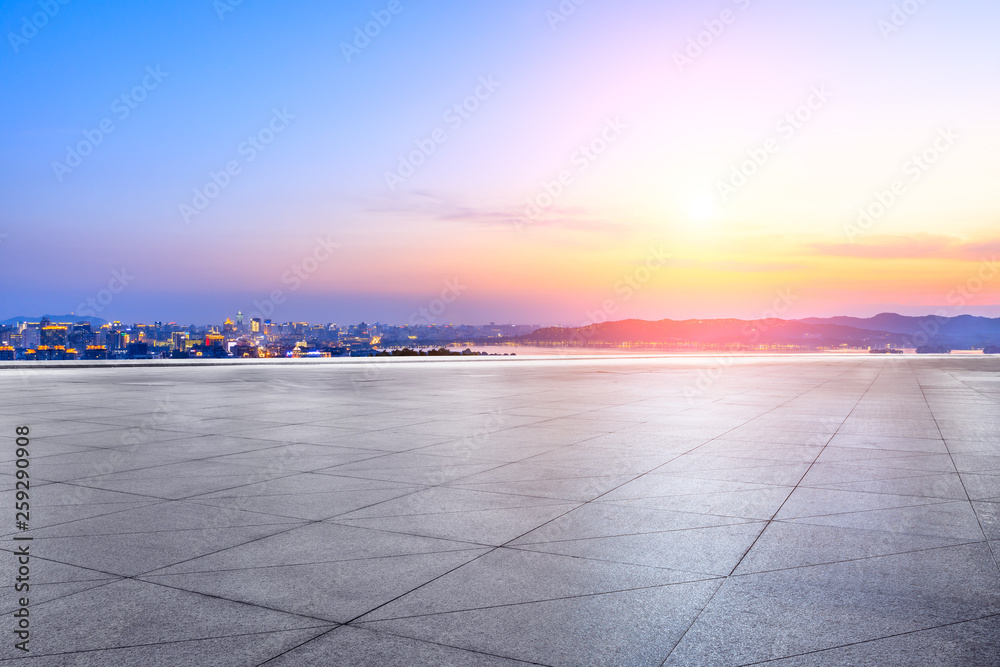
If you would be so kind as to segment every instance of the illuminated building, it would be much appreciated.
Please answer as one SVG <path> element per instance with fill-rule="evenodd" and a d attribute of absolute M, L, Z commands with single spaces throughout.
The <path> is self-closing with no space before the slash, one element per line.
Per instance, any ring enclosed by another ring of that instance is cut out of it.
<path fill-rule="evenodd" d="M 103 345 L 88 345 L 85 350 L 83 358 L 86 360 L 104 360 L 108 359 L 108 349 Z"/>
<path fill-rule="evenodd" d="M 41 328 L 40 337 L 40 345 L 49 346 L 65 345 L 67 337 L 67 326 L 48 325 Z"/>

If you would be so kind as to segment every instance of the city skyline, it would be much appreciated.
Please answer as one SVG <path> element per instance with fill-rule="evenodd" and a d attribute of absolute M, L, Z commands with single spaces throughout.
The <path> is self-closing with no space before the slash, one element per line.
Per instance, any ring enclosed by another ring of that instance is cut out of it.
<path fill-rule="evenodd" d="M 20 91 L 0 104 L 6 150 L 0 159 L 5 205 L 0 222 L 0 263 L 6 315 L 74 311 L 107 289 L 117 318 L 210 321 L 236 304 L 246 313 L 281 291 L 274 317 L 316 320 L 338 311 L 348 320 L 400 321 L 460 284 L 443 317 L 458 322 L 500 320 L 584 323 L 610 299 L 621 318 L 756 317 L 784 289 L 798 295 L 789 316 L 869 316 L 881 312 L 999 315 L 992 189 L 1000 138 L 991 110 L 997 107 L 993 26 L 1000 8 L 986 1 L 811 4 L 736 0 L 712 6 L 519 1 L 486 7 L 447 2 L 426 6 L 401 0 L 368 2 L 346 9 L 315 2 L 286 7 L 190 0 L 167 6 L 119 8 L 18 0 L 0 10 L 5 53 L 0 70 L 6 89 Z"/>

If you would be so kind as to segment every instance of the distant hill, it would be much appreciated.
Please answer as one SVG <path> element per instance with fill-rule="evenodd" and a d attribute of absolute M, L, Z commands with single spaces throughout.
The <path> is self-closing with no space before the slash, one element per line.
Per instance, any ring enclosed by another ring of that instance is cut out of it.
<path fill-rule="evenodd" d="M 864 329 L 878 330 L 918 337 L 921 341 L 925 336 L 936 344 L 950 344 L 959 346 L 974 345 L 979 346 L 991 343 L 1000 343 L 1000 318 L 990 318 L 965 315 L 950 317 L 931 315 L 916 317 L 904 316 L 893 313 L 883 313 L 870 318 L 839 317 L 827 318 L 808 318 L 799 321 L 810 324 L 830 324 L 848 326 Z"/>
<path fill-rule="evenodd" d="M 73 315 L 43 315 L 41 316 L 19 316 L 0 321 L 0 325 L 13 325 L 19 322 L 39 322 L 42 318 L 47 318 L 53 322 L 66 323 L 74 323 L 89 322 L 95 327 L 100 327 L 109 322 L 101 318 L 93 317 L 85 317 Z"/>
<path fill-rule="evenodd" d="M 981 347 L 1000 343 L 1000 320 L 973 316 L 943 317 L 936 316 L 909 317 L 886 313 L 867 319 L 846 317 L 787 320 L 776 319 L 760 320 L 716 319 L 674 321 L 623 320 L 580 327 L 553 327 L 540 329 L 516 340 L 524 344 L 559 345 L 652 345 L 660 347 L 684 347 L 699 346 L 733 348 L 754 348 L 759 346 L 832 347 L 843 345 L 854 347 L 906 347 L 939 346 L 947 348 Z"/>
<path fill-rule="evenodd" d="M 892 332 L 867 330 L 843 325 L 827 324 L 812 324 L 790 320 L 771 319 L 750 321 L 735 319 L 718 320 L 664 320 L 653 322 L 641 320 L 626 320 L 573 328 L 544 328 L 517 339 L 526 344 L 564 344 L 568 345 L 609 344 L 617 345 L 629 343 L 639 345 L 676 346 L 700 345 L 728 347 L 755 347 L 761 345 L 790 345 L 808 347 L 847 344 L 861 346 L 901 345 L 906 337 Z"/>

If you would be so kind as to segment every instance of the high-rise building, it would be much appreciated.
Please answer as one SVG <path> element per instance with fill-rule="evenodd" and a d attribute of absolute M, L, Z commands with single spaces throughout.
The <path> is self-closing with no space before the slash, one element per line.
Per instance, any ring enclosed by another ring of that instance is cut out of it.
<path fill-rule="evenodd" d="M 53 347 L 58 346 L 65 346 L 67 339 L 67 326 L 51 325 L 41 327 L 40 340 L 40 344 Z"/>
<path fill-rule="evenodd" d="M 251 319 L 251 333 L 260 333 L 262 329 L 262 323 L 260 318 L 255 318 L 257 317 Z"/>
<path fill-rule="evenodd" d="M 25 328 L 21 331 L 22 341 L 22 347 L 30 349 L 36 348 L 41 344 L 40 331 L 37 326 L 30 326 Z"/>

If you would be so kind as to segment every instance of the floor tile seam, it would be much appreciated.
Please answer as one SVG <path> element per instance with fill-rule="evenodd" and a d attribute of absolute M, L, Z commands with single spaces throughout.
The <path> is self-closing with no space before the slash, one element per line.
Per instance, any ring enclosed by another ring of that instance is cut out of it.
<path fill-rule="evenodd" d="M 795 492 L 799 485 L 796 485 L 773 514 L 727 576 L 705 604 L 693 618 L 688 626 L 677 640 L 659 666 L 663 667 L 684 640 L 687 635 L 714 600 L 716 596 L 725 584 L 733 575 L 766 531 L 770 524 Z M 863 401 L 877 381 L 884 368 L 884 364 L 879 367 L 874 376 L 861 395 L 848 415 L 841 423 L 842 426 L 854 411 Z M 818 385 L 813 389 L 822 387 L 849 373 L 861 367 L 861 363 L 856 363 Z M 822 447 L 817 453 L 815 458 L 799 480 L 801 482 L 815 463 L 822 455 L 828 445 L 836 436 L 838 432 L 833 432 Z"/>
<path fill-rule="evenodd" d="M 509 546 L 533 546 L 549 544 L 559 544 L 592 540 L 617 538 L 622 537 L 630 537 L 699 531 L 718 530 L 757 523 L 767 523 L 764 519 L 759 520 L 747 519 L 743 519 L 731 524 L 727 524 L 670 529 L 666 530 L 652 530 L 634 533 L 627 533 L 555 540 L 549 540 L 541 542 L 525 542 Z"/>
<path fill-rule="evenodd" d="M 209 530 L 242 529 L 248 529 L 278 525 L 287 525 L 289 521 L 276 521 L 272 523 L 260 523 L 239 525 L 212 526 L 201 528 L 180 528 L 145 530 L 132 530 L 120 532 L 104 533 L 84 533 L 68 535 L 33 535 L 34 539 L 39 542 L 86 538 L 153 535 L 176 533 L 197 532 Z M 297 519 L 296 522 L 305 525 L 312 521 L 307 519 Z M 286 519 L 286 516 L 274 515 L 278 518 Z M 92 518 L 102 518 L 106 515 Z M 46 529 L 37 529 L 38 532 Z M 84 521 L 84 518 L 77 521 Z"/>
<path fill-rule="evenodd" d="M 419 643 L 451 649 L 473 654 L 481 655 L 513 662 L 519 664 L 541 667 L 555 667 L 545 663 L 533 662 L 494 653 L 473 649 L 412 637 L 402 634 L 381 629 L 375 629 L 351 623 L 346 623 L 337 627 L 348 627 L 407 640 Z M 301 644 L 296 649 L 332 632 L 339 628 L 333 628 L 329 632 Z M 263 667 L 268 663 L 280 656 L 276 656 L 255 666 L 256 667 Z"/>
<path fill-rule="evenodd" d="M 512 497 L 529 498 L 548 501 L 544 503 L 498 507 L 490 507 L 474 509 L 466 509 L 442 511 L 412 512 L 404 514 L 389 514 L 360 517 L 347 517 L 346 515 L 361 511 L 384 503 L 402 499 L 411 495 L 440 487 L 428 487 L 401 496 L 353 510 L 346 511 L 323 519 L 324 520 L 340 519 L 347 520 L 382 519 L 404 517 L 421 517 L 443 515 L 450 515 L 510 510 L 518 510 L 561 506 L 562 505 L 581 505 L 584 501 L 578 500 L 570 500 L 555 498 L 528 496 L 518 496 L 514 494 L 504 494 Z"/>
<path fill-rule="evenodd" d="M 1000 560 L 990 541 L 982 522 L 982 519 L 976 509 L 963 477 L 959 471 L 950 448 L 945 440 L 945 447 L 947 451 L 957 474 L 967 501 L 975 516 L 979 527 L 998 573 L 1000 573 Z M 915 376 L 917 383 L 920 388 L 923 399 L 930 409 L 923 387 L 920 383 L 919 378 Z M 940 429 L 936 416 L 932 413 L 936 427 L 943 440 L 943 434 Z"/>
<path fill-rule="evenodd" d="M 109 647 L 81 649 L 51 653 L 34 653 L 31 657 L 42 658 L 104 652 L 105 651 L 119 651 L 132 649 L 174 645 L 199 642 L 220 640 L 243 637 L 254 637 L 326 628 L 333 624 L 333 630 L 341 625 L 327 623 L 313 628 L 306 628 L 282 630 L 269 630 L 257 632 L 186 639 L 181 639 L 158 642 L 152 642 Z M 0 662 L 9 661 L 24 660 L 20 657 L 0 658 Z"/>
<path fill-rule="evenodd" d="M 698 580 L 708 580 L 725 579 L 727 575 L 716 572 L 711 572 L 649 564 L 636 562 L 591 556 L 569 555 L 557 552 L 540 550 L 537 545 L 505 545 L 496 548 L 506 549 L 545 555 L 566 557 L 575 559 L 607 564 L 631 567 L 639 567 L 693 575 L 702 578 Z"/>
<path fill-rule="evenodd" d="M 327 495 L 335 493 L 343 494 L 354 493 L 361 493 L 373 491 L 383 491 L 410 490 L 397 486 L 387 486 L 389 487 L 334 490 L 324 491 L 305 491 L 297 493 L 275 493 L 244 495 L 222 496 L 212 496 L 205 499 L 201 495 L 196 497 L 203 500 L 215 500 L 245 498 L 280 498 L 292 496 L 312 496 Z M 421 485 L 413 484 L 405 484 L 404 487 L 416 487 Z M 311 472 L 305 471 L 300 474 L 312 474 Z M 209 493 L 221 493 L 222 491 Z M 293 478 L 299 475 L 292 475 Z M 391 484 L 393 482 L 384 482 Z"/>
<path fill-rule="evenodd" d="M 193 570 L 173 572 L 161 572 L 176 566 L 168 565 L 158 570 L 131 577 L 140 580 L 145 581 L 150 578 L 181 576 L 206 575 L 237 572 L 246 572 L 256 570 L 269 570 L 290 567 L 307 567 L 312 566 L 387 560 L 420 556 L 463 553 L 496 548 L 490 545 L 480 545 L 470 544 L 466 547 L 446 550 L 422 551 L 408 553 L 377 555 L 343 559 L 308 561 L 261 565 L 251 565 L 244 567 L 224 567 L 202 570 Z"/>
<path fill-rule="evenodd" d="M 762 516 L 757 516 L 751 517 L 708 512 L 699 512 L 691 510 L 669 509 L 647 507 L 639 505 L 632 505 L 628 504 L 629 501 L 638 500 L 643 500 L 643 497 L 638 499 L 627 499 L 607 501 L 601 501 L 601 504 L 611 504 L 626 507 L 667 511 L 699 516 L 706 516 L 725 519 L 735 519 L 753 522 L 766 522 L 769 518 Z M 664 496 L 664 498 L 670 498 L 670 496 Z"/>
<path fill-rule="evenodd" d="M 875 642 L 946 628 L 1000 617 L 1000 614 L 992 614 L 984 616 L 937 625 L 873 638 L 794 654 L 747 663 L 741 663 L 740 667 L 751 667 L 764 664 L 832 651 L 840 649 L 849 648 Z"/>
<path fill-rule="evenodd" d="M 831 566 L 846 563 L 855 563 L 914 554 L 981 545 L 985 544 L 985 540 L 972 540 L 943 545 L 927 547 L 884 554 L 878 554 L 853 558 L 847 558 L 819 563 L 813 563 L 759 571 L 733 574 L 730 578 L 735 579 L 761 575 Z"/>
<path fill-rule="evenodd" d="M 521 601 L 482 606 L 406 615 L 352 622 L 362 627 L 368 624 L 448 615 L 451 614 L 462 613 L 519 607 L 530 605 L 615 595 L 675 587 L 701 583 L 723 579 L 723 576 L 706 576 L 704 578 L 658 584 L 605 591 L 600 591 Z"/>
<path fill-rule="evenodd" d="M 246 546 L 263 540 L 285 534 L 304 527 L 304 525 L 296 525 L 285 530 L 271 533 L 247 540 L 238 544 L 222 547 L 218 549 L 170 563 L 150 570 L 129 575 L 129 578 L 135 579 L 158 571 L 167 567 L 171 567 L 184 564 L 203 557 L 212 556 L 233 549 Z"/>
<path fill-rule="evenodd" d="M 287 654 L 299 649 L 314 641 L 318 640 L 328 635 L 341 627 L 343 627 L 342 624 L 335 624 L 327 630 L 279 653 L 264 660 L 264 661 L 257 663 L 256 667 L 260 667 L 280 658 Z"/>
<path fill-rule="evenodd" d="M 128 507 L 111 511 L 107 513 L 71 519 L 53 524 L 32 528 L 30 532 L 34 538 L 38 532 L 83 521 L 103 518 L 126 512 L 154 507 L 172 502 L 168 500 L 159 502 L 153 501 L 145 502 L 138 507 Z M 80 504 L 53 506 L 56 507 L 77 507 L 81 505 L 87 505 L 91 507 L 102 503 L 78 503 Z M 6 534 L 0 534 L 0 540 L 24 533 L 18 531 L 14 531 Z M 130 504 L 142 501 L 128 501 L 130 502 L 108 503 L 115 505 Z M 37 509 L 45 509 L 52 506 L 38 506 Z"/>
<path fill-rule="evenodd" d="M 839 491 L 845 493 L 849 493 L 866 494 L 876 496 L 892 496 L 910 498 L 924 498 L 944 502 L 965 500 L 961 497 L 948 497 L 924 495 L 913 493 L 906 493 L 883 491 L 873 491 L 854 489 L 835 488 L 831 485 L 807 485 L 803 484 L 798 488 L 820 491 Z M 851 484 L 855 482 L 849 482 L 847 483 L 833 483 L 836 484 Z"/>
<path fill-rule="evenodd" d="M 432 485 L 420 485 L 423 487 L 416 490 L 409 494 L 405 494 L 401 496 L 376 503 L 329 517 L 325 520 L 328 520 L 342 517 L 347 514 L 376 506 L 385 502 L 389 502 L 403 498 L 413 494 L 438 488 L 449 488 L 444 486 L 474 475 L 493 471 L 511 465 L 512 461 L 507 463 L 502 463 L 483 471 L 479 471 L 450 480 L 445 481 Z M 467 465 L 465 464 L 453 464 L 456 465 Z M 369 479 L 363 477 L 360 479 Z"/>
<path fill-rule="evenodd" d="M 494 552 L 498 549 L 516 540 L 550 522 L 546 522 L 528 530 L 521 534 L 516 536 L 503 545 L 490 545 L 484 553 L 464 563 L 460 564 L 435 578 L 421 584 L 409 591 L 405 592 L 375 608 L 370 610 L 365 614 L 370 613 L 403 597 L 453 572 Z M 576 504 L 576 506 L 559 515 L 562 516 L 578 509 L 583 504 Z M 355 618 L 348 621 L 348 624 L 353 622 L 366 615 L 362 614 Z"/>
<path fill-rule="evenodd" d="M 185 464 L 210 462 L 218 456 L 209 456 L 198 458 L 186 458 L 164 462 L 153 465 L 118 470 L 108 473 L 78 477 L 74 477 L 63 481 L 63 483 L 75 482 L 90 479 L 104 477 L 126 473 L 132 473 Z M 203 475 L 199 477 L 225 477 L 241 475 L 260 474 L 259 472 L 249 472 L 241 473 L 237 473 L 222 475 Z M 252 469 L 261 469 L 266 470 L 266 466 L 239 464 Z"/>
<path fill-rule="evenodd" d="M 797 520 L 839 516 L 844 516 L 874 512 L 913 509 L 963 503 L 963 499 L 938 499 L 938 502 L 923 503 L 891 507 L 881 507 L 848 511 L 785 517 L 774 519 L 779 522 L 788 522 Z M 882 495 L 880 494 L 869 494 L 872 495 Z"/>
<path fill-rule="evenodd" d="M 66 481 L 53 481 L 52 484 L 63 484 L 72 487 L 86 489 L 92 491 L 96 491 L 110 493 L 115 493 L 132 496 L 138 499 L 166 502 L 174 501 L 180 499 L 169 498 L 138 493 L 133 491 L 125 491 L 108 489 L 100 487 L 96 487 L 78 483 L 77 480 L 70 480 Z M 131 501 L 119 501 L 122 502 L 133 502 Z"/>
<path fill-rule="evenodd" d="M 752 482 L 743 482 L 721 479 L 690 477 L 678 474 L 668 473 L 643 473 L 643 476 L 657 475 L 670 476 L 686 480 L 705 482 L 718 482 L 736 484 L 750 484 L 757 488 L 732 489 L 728 490 L 670 494 L 659 494 L 653 495 L 649 494 L 631 497 L 614 499 L 602 499 L 597 502 L 615 502 L 652 499 L 657 498 L 689 498 L 699 496 L 719 496 L 728 494 L 753 493 L 783 489 L 790 489 L 795 488 L 790 484 L 783 484 Z"/>
<path fill-rule="evenodd" d="M 806 526 L 845 531 L 855 531 L 864 533 L 881 534 L 887 536 L 894 536 L 918 538 L 928 538 L 946 540 L 958 540 L 964 543 L 981 543 L 986 540 L 980 540 L 976 537 L 958 537 L 909 531 L 896 531 L 879 528 L 871 528 L 819 523 L 811 522 L 807 519 L 778 519 L 774 523 L 790 526 Z"/>
<path fill-rule="evenodd" d="M 159 581 L 152 581 L 142 578 L 145 574 L 128 576 L 123 578 L 137 583 L 164 588 L 194 595 L 202 598 L 206 598 L 254 608 L 288 616 L 306 619 L 317 622 L 321 625 L 327 625 L 344 624 L 322 618 L 305 613 L 290 611 L 254 602 L 250 602 L 219 595 L 191 589 L 180 586 L 167 584 Z"/>

